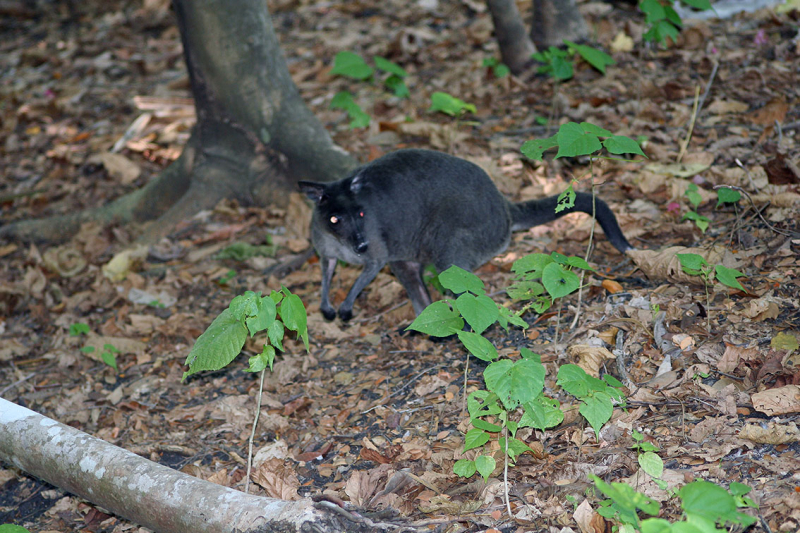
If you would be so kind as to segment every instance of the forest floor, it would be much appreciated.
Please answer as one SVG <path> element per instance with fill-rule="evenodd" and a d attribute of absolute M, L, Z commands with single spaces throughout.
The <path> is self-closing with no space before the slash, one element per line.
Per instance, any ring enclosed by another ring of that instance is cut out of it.
<path fill-rule="evenodd" d="M 531 163 L 518 151 L 525 140 L 552 135 L 537 119 L 586 121 L 645 142 L 648 161 L 594 163 L 598 194 L 612 206 L 628 239 L 640 250 L 719 247 L 725 264 L 743 271 L 745 292 L 714 283 L 709 294 L 678 272 L 660 276 L 645 261 L 619 255 L 599 233 L 577 325 L 569 329 L 579 301 L 573 295 L 559 314 L 526 315 L 530 328 L 487 333 L 502 355 L 516 358 L 522 346 L 540 354 L 547 371 L 544 390 L 562 403 L 566 421 L 544 432 L 524 427 L 516 436 L 532 448 L 507 470 L 513 519 L 506 516 L 501 467 L 485 483 L 453 474 L 470 422 L 463 402 L 466 352 L 456 339 L 439 342 L 404 332 L 414 315 L 398 282 L 385 271 L 363 292 L 351 323 L 325 322 L 319 312 L 319 265 L 313 258 L 291 271 L 273 269 L 308 249 L 309 206 L 297 194 L 285 209 L 240 206 L 227 202 L 192 219 L 116 278 L 103 267 L 135 237 L 137 228 L 84 226 L 68 244 L 0 243 L 0 396 L 163 464 L 226 486 L 242 488 L 259 375 L 245 372 L 254 342 L 227 368 L 181 381 L 186 355 L 198 336 L 237 293 L 287 288 L 300 296 L 309 309 L 310 353 L 292 338 L 267 377 L 255 445 L 275 455 L 256 472 L 256 493 L 287 498 L 325 493 L 373 511 L 389 505 L 403 516 L 450 520 L 448 531 L 608 531 L 595 509 L 603 498 L 586 476 L 592 472 L 607 481 L 625 481 L 662 503 L 660 517 L 680 521 L 682 510 L 670 492 L 695 479 L 752 486 L 757 531 L 797 531 L 800 527 L 800 356 L 800 173 L 800 46 L 797 17 L 768 10 L 688 25 L 677 42 L 665 50 L 642 43 L 643 19 L 637 11 L 596 2 L 582 4 L 599 45 L 617 60 L 604 75 L 579 62 L 573 79 L 556 85 L 546 76 L 496 77 L 482 60 L 499 57 L 485 5 L 471 0 L 326 2 L 274 0 L 269 7 L 297 87 L 338 144 L 365 161 L 400 147 L 436 148 L 481 164 L 508 197 L 521 200 L 557 193 L 574 177 L 588 191 L 589 162 L 579 159 Z M 177 157 L 195 119 L 178 33 L 167 2 L 3 2 L 0 32 L 0 214 L 1 223 L 95 207 L 141 186 Z M 124 532 L 139 527 L 6 465 L 0 469 L 0 520 L 40 531 Z M 617 331 L 624 332 L 619 359 L 598 362 L 592 371 L 630 376 L 626 408 L 617 408 L 598 436 L 577 413 L 578 402 L 555 384 L 559 366 L 579 362 L 575 347 L 605 345 L 613 349 Z M 496 300 L 516 311 L 523 306 L 505 296 L 514 260 L 533 251 L 583 256 L 591 228 L 590 216 L 574 215 L 516 235 L 508 251 L 477 271 Z M 408 70 L 409 99 L 398 99 L 374 84 L 330 75 L 333 56 L 343 49 L 388 58 Z M 664 463 L 664 491 L 638 465 L 634 431 L 653 444 Z M 348 89 L 373 121 L 367 129 L 350 129 L 344 112 L 329 108 L 334 93 Z M 477 107 L 460 121 L 428 110 L 434 91 L 445 91 Z M 715 185 L 741 186 L 753 200 L 717 208 Z M 682 215 L 693 209 L 684 192 L 694 183 L 703 199 L 696 211 L 710 220 L 705 234 Z M 341 266 L 333 288 L 334 302 L 341 302 L 359 269 Z M 666 312 L 667 352 L 653 341 L 654 310 Z M 471 360 L 467 392 L 483 387 L 483 364 Z M 115 348 L 117 371 L 99 359 L 107 344 Z M 485 450 L 503 463 L 497 438 Z M 87 324 L 89 334 L 70 335 L 75 324 Z M 384 491 L 399 472 L 404 483 Z M 261 247 L 254 256 L 237 242 Z M 697 94 L 705 100 L 695 118 Z"/>

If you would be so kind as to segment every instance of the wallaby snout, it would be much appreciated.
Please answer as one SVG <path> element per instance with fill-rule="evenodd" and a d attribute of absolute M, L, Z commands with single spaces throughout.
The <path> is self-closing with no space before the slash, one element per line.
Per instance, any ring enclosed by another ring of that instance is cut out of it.
<path fill-rule="evenodd" d="M 361 254 L 365 253 L 368 249 L 369 245 L 368 241 L 364 240 L 366 241 L 361 241 L 357 243 L 354 249 L 356 253 Z"/>

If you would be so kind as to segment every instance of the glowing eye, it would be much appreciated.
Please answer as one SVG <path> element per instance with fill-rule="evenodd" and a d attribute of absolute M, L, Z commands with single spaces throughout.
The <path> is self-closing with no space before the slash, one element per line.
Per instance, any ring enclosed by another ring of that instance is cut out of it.
<path fill-rule="evenodd" d="M 338 217 L 334 216 L 331 216 L 330 221 L 333 224 L 337 224 L 339 221 Z"/>
<path fill-rule="evenodd" d="M 364 217 L 364 213 L 362 210 L 360 213 L 359 211 L 359 216 L 363 218 Z"/>

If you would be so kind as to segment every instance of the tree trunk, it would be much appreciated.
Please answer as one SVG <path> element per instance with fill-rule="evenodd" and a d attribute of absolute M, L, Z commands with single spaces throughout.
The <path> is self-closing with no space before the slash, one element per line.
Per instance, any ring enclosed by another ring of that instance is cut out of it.
<path fill-rule="evenodd" d="M 491 14 L 496 36 L 500 50 L 503 63 L 507 65 L 513 74 L 520 75 L 533 63 L 531 57 L 537 50 L 527 33 L 518 9 L 514 0 L 487 0 L 487 4 Z"/>
<path fill-rule="evenodd" d="M 534 44 L 541 49 L 550 46 L 558 46 L 563 44 L 563 40 L 579 41 L 587 39 L 589 35 L 589 29 L 583 17 L 577 8 L 575 0 L 533 0 L 533 11 L 530 37 Z"/>
<path fill-rule="evenodd" d="M 332 513 L 325 508 L 319 508 L 309 499 L 286 501 L 249 495 L 220 485 L 201 480 L 153 462 L 68 426 L 0 398 L 0 460 L 83 498 L 113 513 L 157 532 L 170 533 L 249 533 L 315 531 L 322 533 L 348 531 L 383 531 L 388 524 L 376 524 L 368 521 L 354 522 L 345 518 L 348 512 Z"/>
<path fill-rule="evenodd" d="M 73 236 L 81 223 L 90 220 L 127 223 L 159 219 L 147 228 L 139 240 L 151 242 L 166 234 L 178 222 L 214 205 L 223 198 L 233 198 L 244 204 L 286 203 L 287 194 L 301 178 L 325 181 L 338 179 L 357 164 L 355 160 L 332 142 L 329 135 L 303 102 L 290 76 L 264 0 L 238 0 L 234 10 L 226 0 L 173 0 L 196 108 L 197 123 L 181 157 L 146 186 L 101 208 L 42 220 L 24 221 L 0 228 L 0 236 L 29 240 L 57 241 Z"/>

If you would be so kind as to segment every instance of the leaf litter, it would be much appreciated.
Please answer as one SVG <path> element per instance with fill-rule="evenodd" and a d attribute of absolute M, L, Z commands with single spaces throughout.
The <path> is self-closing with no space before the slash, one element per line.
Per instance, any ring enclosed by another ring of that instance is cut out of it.
<path fill-rule="evenodd" d="M 599 237 L 592 259 L 600 274 L 588 280 L 577 329 L 555 328 L 555 313 L 536 318 L 527 332 L 488 331 L 501 353 L 514 355 L 522 345 L 540 354 L 548 372 L 545 385 L 566 405 L 565 422 L 544 434 L 524 429 L 517 435 L 533 448 L 508 471 L 514 521 L 505 516 L 499 470 L 486 484 L 452 474 L 469 423 L 462 406 L 465 355 L 458 345 L 401 333 L 414 316 L 395 278 L 382 273 L 359 300 L 353 324 L 325 323 L 318 311 L 319 268 L 314 257 L 286 274 L 271 268 L 303 253 L 308 241 L 308 207 L 297 194 L 286 210 L 224 203 L 177 228 L 170 238 L 144 253 L 125 254 L 136 228 L 84 225 L 71 242 L 52 247 L 0 242 L 0 395 L 166 465 L 226 486 L 243 488 L 248 434 L 258 384 L 240 356 L 229 368 L 180 383 L 183 360 L 197 337 L 237 293 L 288 287 L 308 304 L 312 354 L 290 339 L 266 381 L 256 441 L 261 454 L 253 475 L 257 493 L 285 499 L 322 494 L 372 510 L 390 507 L 413 519 L 435 518 L 460 524 L 462 531 L 604 529 L 585 474 L 631 483 L 656 500 L 667 497 L 638 467 L 631 434 L 635 429 L 659 447 L 668 489 L 699 478 L 723 484 L 738 480 L 753 487 L 765 524 L 774 532 L 800 528 L 798 405 L 799 276 L 798 56 L 791 15 L 762 11 L 729 20 L 695 22 L 668 50 L 643 49 L 641 17 L 617 8 L 613 17 L 595 17 L 598 42 L 610 49 L 620 34 L 634 37 L 634 49 L 615 53 L 616 64 L 605 77 L 580 64 L 575 79 L 557 87 L 540 76 L 494 78 L 481 60 L 498 55 L 488 14 L 477 2 L 440 1 L 427 4 L 275 2 L 270 5 L 288 64 L 303 97 L 339 143 L 364 161 L 405 145 L 441 149 L 482 164 L 507 194 L 521 200 L 559 192 L 567 179 L 589 173 L 583 162 L 522 163 L 518 147 L 527 139 L 549 135 L 535 118 L 556 116 L 616 128 L 615 133 L 646 136 L 650 164 L 596 162 L 600 195 L 612 204 L 625 232 L 640 249 L 632 265 Z M 30 16 L 19 10 L 3 22 L 1 138 L 4 175 L 0 188 L 2 223 L 97 206 L 143 185 L 179 155 L 195 119 L 179 39 L 166 2 L 87 2 Z M 127 532 L 138 528 L 12 469 L 1 468 L 0 518 L 40 531 Z M 629 409 L 617 410 L 596 439 L 554 385 L 557 368 L 569 362 L 618 375 L 620 361 L 628 374 Z M 574 215 L 515 236 L 508 252 L 477 272 L 502 302 L 514 259 L 530 252 L 554 251 L 580 256 L 592 228 L 587 216 Z M 330 75 L 334 54 L 345 49 L 393 60 L 407 70 L 411 99 L 396 99 L 376 86 Z M 714 284 L 709 296 L 656 250 L 688 247 L 744 272 L 745 293 Z M 430 93 L 444 90 L 478 108 L 467 124 L 427 112 Z M 349 130 L 347 117 L 327 104 L 339 90 L 349 90 L 374 120 L 368 130 Z M 689 181 L 699 186 L 710 229 L 704 234 L 682 216 L 689 207 L 683 196 Z M 713 208 L 715 184 L 745 187 L 759 212 L 743 201 L 740 210 Z M 705 90 L 715 64 L 719 68 L 679 166 L 697 84 Z M 276 247 L 278 257 L 219 258 L 218 253 L 236 243 Z M 117 348 L 118 373 L 81 348 L 109 345 Z M 358 270 L 343 266 L 332 289 L 333 301 L 342 301 Z M 468 390 L 482 386 L 482 367 L 470 364 Z M 654 343 L 654 309 L 664 312 L 664 331 Z M 87 323 L 91 335 L 70 336 L 70 325 Z M 669 505 L 665 517 L 678 518 L 681 509 Z M 493 440 L 490 450 L 500 459 L 500 446 Z"/>

